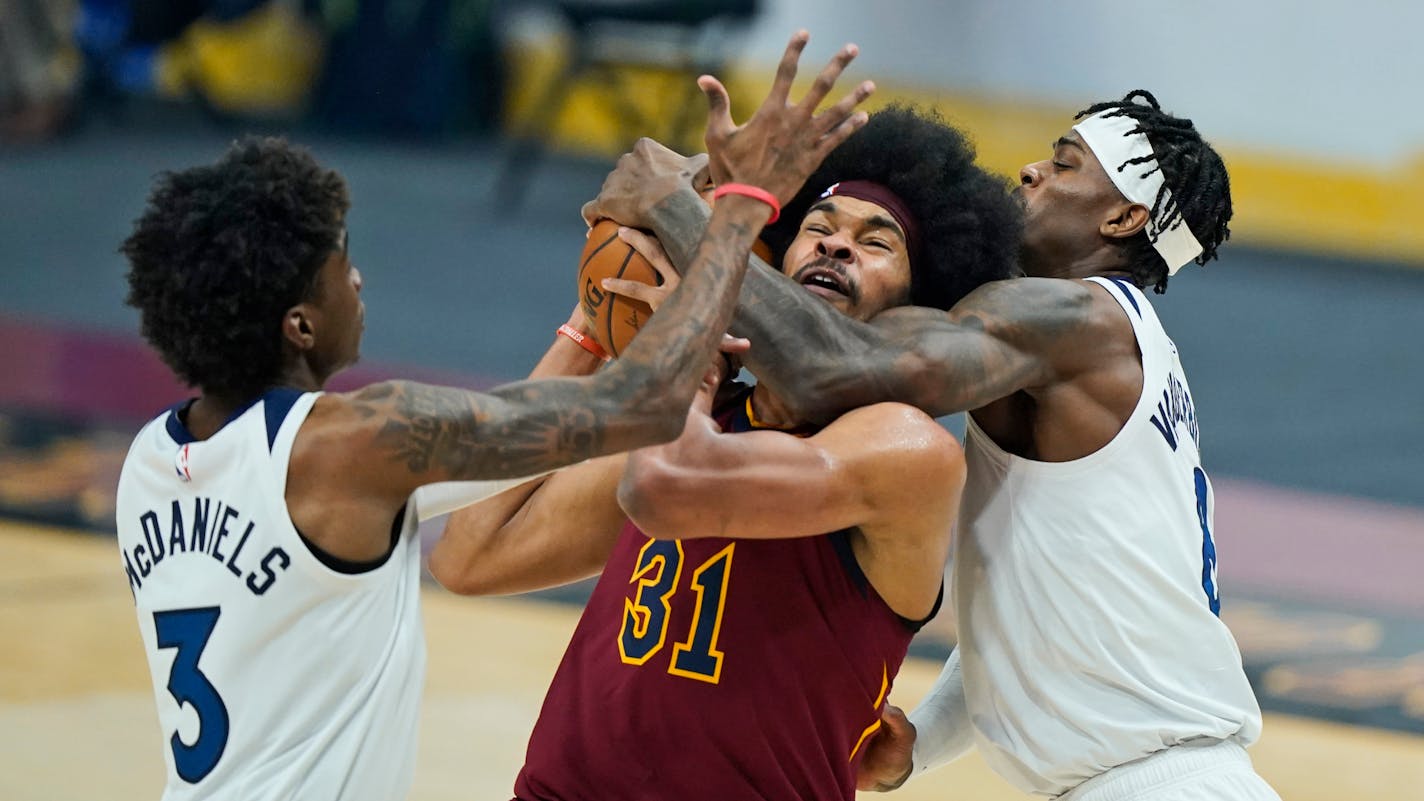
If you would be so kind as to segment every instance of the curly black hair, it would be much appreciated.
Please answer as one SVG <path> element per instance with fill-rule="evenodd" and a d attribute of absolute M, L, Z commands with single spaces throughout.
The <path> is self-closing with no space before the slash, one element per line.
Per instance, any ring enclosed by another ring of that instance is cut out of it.
<path fill-rule="evenodd" d="M 896 103 L 872 114 L 868 123 L 833 151 L 792 200 L 785 205 L 780 220 L 764 229 L 763 238 L 780 260 L 795 237 L 803 217 L 825 189 L 838 181 L 865 180 L 882 184 L 898 195 L 916 216 L 921 236 L 920 263 L 911 265 L 911 304 L 946 309 L 985 282 L 1019 275 L 1018 251 L 1022 230 L 1022 209 L 1009 193 L 1010 182 L 975 165 L 975 149 L 965 134 L 944 121 L 936 111 Z"/>
<path fill-rule="evenodd" d="M 1147 90 L 1133 90 L 1120 101 L 1098 103 L 1078 113 L 1075 120 L 1111 109 L 1110 116 L 1127 116 L 1139 123 L 1130 133 L 1146 134 L 1163 177 L 1163 191 L 1171 193 L 1166 207 L 1162 209 L 1162 194 L 1154 201 L 1153 216 L 1159 217 L 1164 229 L 1180 217 L 1204 249 L 1194 262 L 1202 266 L 1217 256 L 1217 250 L 1230 236 L 1228 224 L 1232 216 L 1229 175 L 1219 154 L 1203 139 L 1190 120 L 1174 116 L 1162 110 L 1156 98 Z M 1154 248 L 1146 230 L 1128 241 L 1126 254 L 1134 281 L 1142 289 L 1152 285 L 1157 293 L 1165 293 L 1168 281 L 1168 266 Z M 1117 165 L 1103 165 L 1105 170 L 1123 170 L 1132 164 L 1146 161 L 1145 157 Z"/>
<path fill-rule="evenodd" d="M 236 141 L 216 164 L 160 174 L 136 227 L 119 249 L 129 260 L 127 303 L 140 311 L 142 334 L 180 378 L 207 393 L 233 398 L 251 398 L 277 382 L 284 367 L 281 325 L 285 310 L 311 296 L 319 269 L 338 246 L 349 202 L 345 182 L 338 173 L 321 167 L 308 152 L 281 139 L 249 137 Z"/>

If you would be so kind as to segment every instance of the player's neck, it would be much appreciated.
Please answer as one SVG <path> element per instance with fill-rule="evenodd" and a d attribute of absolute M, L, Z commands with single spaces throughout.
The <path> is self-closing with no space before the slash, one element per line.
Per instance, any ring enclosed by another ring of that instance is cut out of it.
<path fill-rule="evenodd" d="M 205 394 L 188 406 L 182 420 L 184 426 L 192 436 L 199 440 L 206 440 L 218 431 L 245 401 L 224 398 L 209 394 Z"/>
<path fill-rule="evenodd" d="M 290 387 L 305 392 L 321 391 L 330 375 L 319 375 L 306 359 L 301 359 L 290 363 L 273 386 Z"/>
<path fill-rule="evenodd" d="M 1130 267 L 1125 264 L 1121 251 L 1116 248 L 1105 246 L 1073 258 L 1062 258 L 1061 254 L 1054 258 L 1034 261 L 1026 260 L 1023 265 L 1025 273 L 1032 277 L 1070 279 L 1081 279 L 1098 276 L 1105 277 L 1130 276 Z"/>

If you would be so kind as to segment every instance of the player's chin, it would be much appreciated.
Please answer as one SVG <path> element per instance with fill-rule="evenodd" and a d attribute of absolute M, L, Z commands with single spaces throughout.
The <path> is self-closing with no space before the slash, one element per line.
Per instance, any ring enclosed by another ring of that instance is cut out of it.
<path fill-rule="evenodd" d="M 803 285 L 807 292 L 813 296 L 818 298 L 843 314 L 851 315 L 854 310 L 854 305 L 848 296 L 822 287 Z"/>

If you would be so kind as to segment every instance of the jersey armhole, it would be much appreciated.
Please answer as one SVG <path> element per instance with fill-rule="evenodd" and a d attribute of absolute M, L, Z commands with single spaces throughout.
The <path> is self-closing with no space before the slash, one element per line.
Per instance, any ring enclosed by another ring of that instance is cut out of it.
<path fill-rule="evenodd" d="M 381 567 L 389 560 L 399 544 L 404 521 L 408 508 L 404 504 L 397 512 L 392 522 L 388 547 L 383 555 L 373 560 L 363 561 L 346 560 L 327 553 L 294 526 L 294 530 L 311 555 L 328 568 L 336 572 L 349 575 L 354 575 L 371 572 Z"/>
<path fill-rule="evenodd" d="M 864 598 L 875 590 L 859 563 L 850 540 L 851 529 L 847 528 L 829 534 L 831 543 L 843 567 L 846 571 L 852 583 L 860 592 Z M 935 617 L 941 609 L 944 597 L 944 583 L 942 579 L 935 602 L 929 613 L 923 619 L 915 620 L 904 617 L 885 604 L 886 608 L 912 633 L 916 633 Z M 882 597 L 881 604 L 885 603 Z"/>

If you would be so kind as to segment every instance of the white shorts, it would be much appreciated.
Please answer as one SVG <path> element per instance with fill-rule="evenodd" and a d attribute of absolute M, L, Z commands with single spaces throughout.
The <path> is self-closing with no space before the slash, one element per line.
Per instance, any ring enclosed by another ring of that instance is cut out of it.
<path fill-rule="evenodd" d="M 1114 768 L 1087 780 L 1059 798 L 1064 801 L 1280 801 L 1278 794 L 1255 772 L 1245 749 L 1235 741 L 1201 740 L 1175 746 Z"/>

